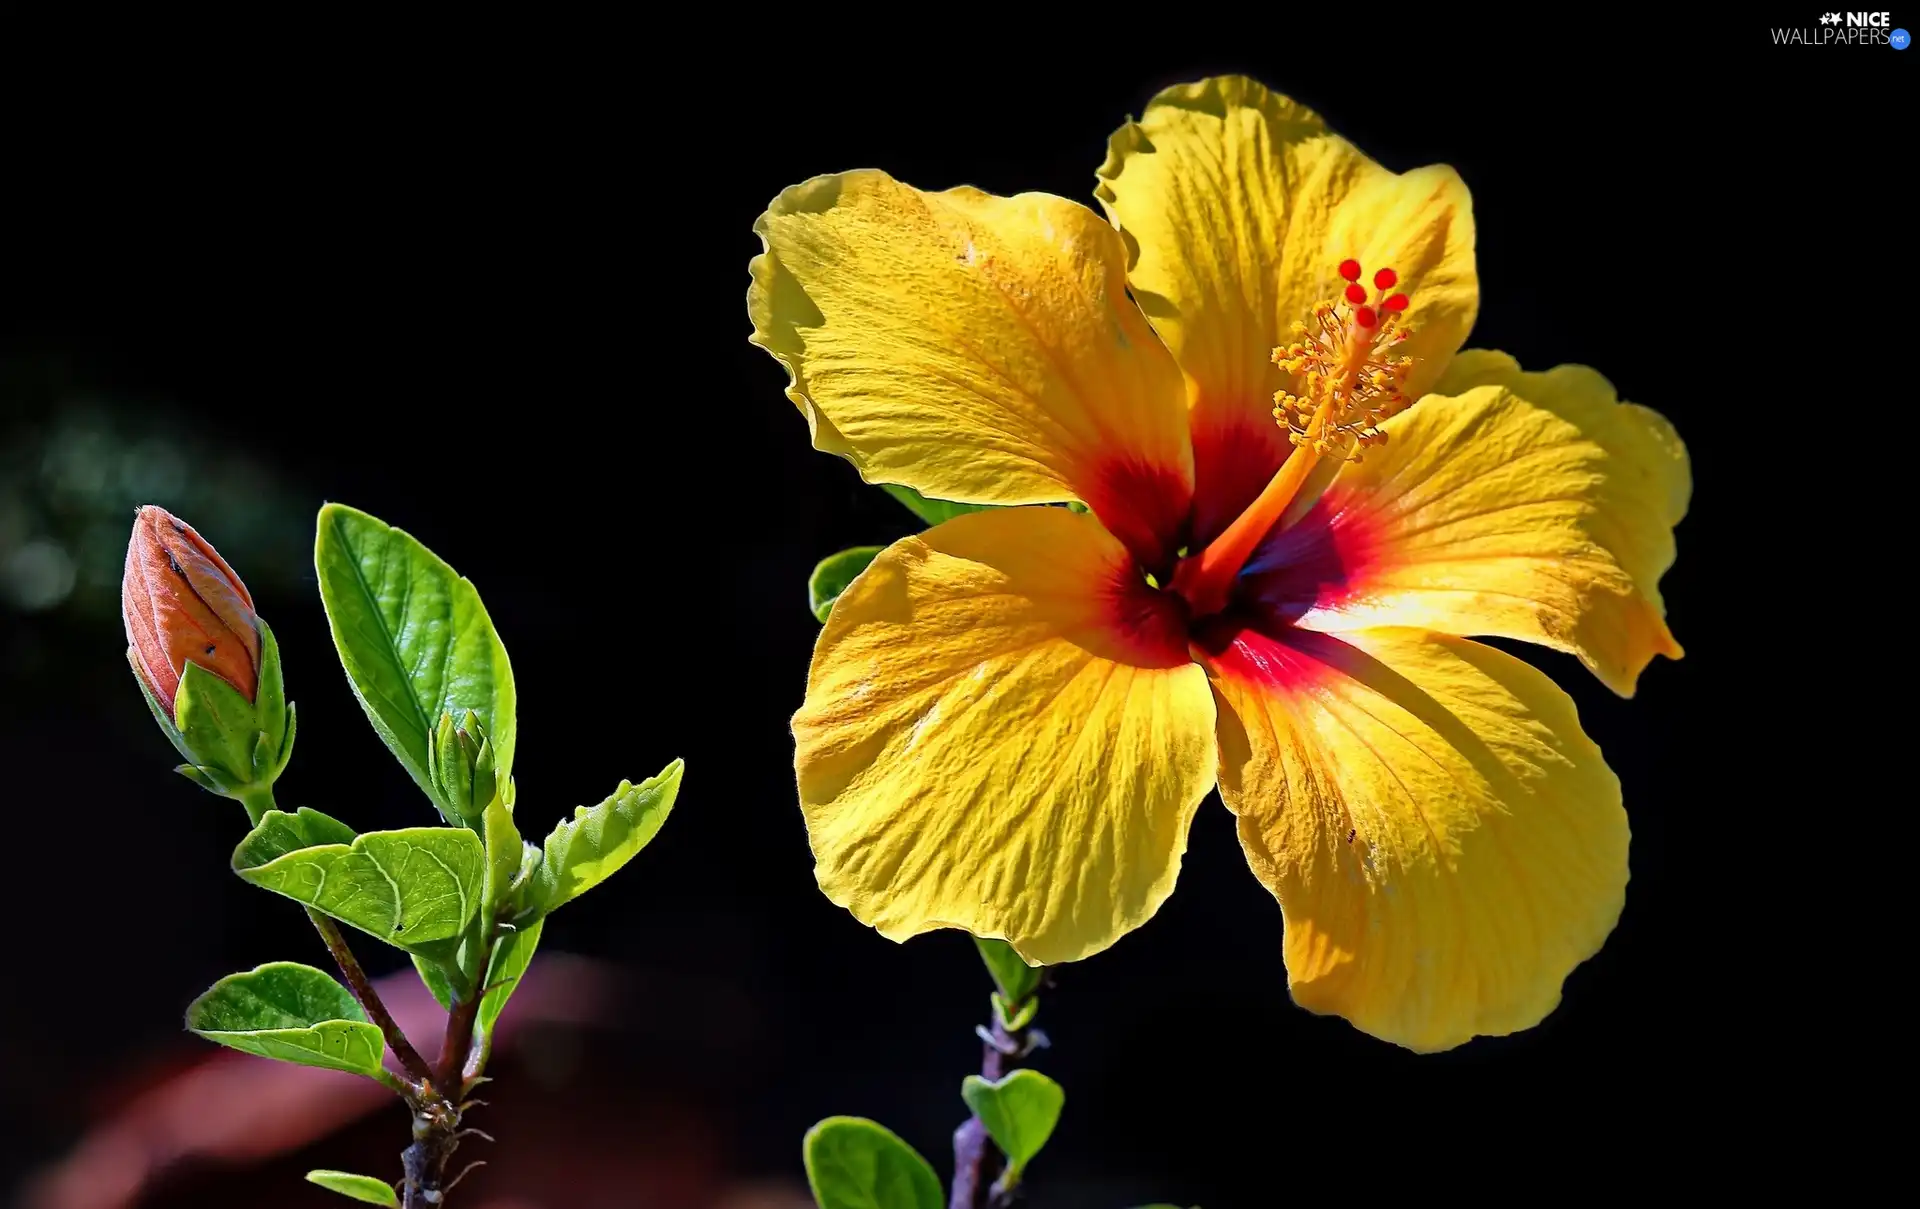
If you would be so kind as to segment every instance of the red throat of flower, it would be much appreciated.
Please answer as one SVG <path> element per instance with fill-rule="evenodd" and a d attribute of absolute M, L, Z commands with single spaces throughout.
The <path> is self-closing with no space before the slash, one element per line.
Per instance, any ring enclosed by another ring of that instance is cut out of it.
<path fill-rule="evenodd" d="M 1380 268 L 1373 276 L 1374 293 L 1359 283 L 1364 270 L 1357 260 L 1347 259 L 1338 268 L 1347 284 L 1338 299 L 1316 302 L 1308 320 L 1293 324 L 1294 341 L 1273 351 L 1273 362 L 1292 376 L 1299 393 L 1276 391 L 1273 415 L 1295 447 L 1257 499 L 1205 549 L 1183 560 L 1176 568 L 1169 587 L 1186 600 L 1194 618 L 1216 614 L 1226 606 L 1235 579 L 1258 544 L 1282 518 L 1317 465 L 1326 457 L 1359 461 L 1362 449 L 1385 444 L 1388 436 L 1378 425 L 1412 405 L 1401 391 L 1413 359 L 1389 353 L 1412 332 L 1401 320 L 1410 302 L 1406 294 L 1393 292 L 1399 278 L 1392 268 Z"/>

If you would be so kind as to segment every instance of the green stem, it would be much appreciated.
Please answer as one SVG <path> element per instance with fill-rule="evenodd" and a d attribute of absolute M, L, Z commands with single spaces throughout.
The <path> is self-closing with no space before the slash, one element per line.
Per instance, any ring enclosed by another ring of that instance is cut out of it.
<path fill-rule="evenodd" d="M 493 951 L 498 942 L 498 924 L 490 908 L 483 908 L 483 918 L 487 924 L 476 964 L 479 971 L 470 993 L 451 1007 L 439 1059 L 441 1084 L 456 1103 L 463 1100 L 467 1083 L 482 1074 L 491 1048 L 489 1036 L 481 1035 L 479 1047 L 475 1045 L 475 1028 L 481 1001 L 490 988 L 486 982 Z"/>
<path fill-rule="evenodd" d="M 257 787 L 249 787 L 238 794 L 237 799 L 247 811 L 251 825 L 257 827 L 267 811 L 276 809 L 274 794 L 271 785 Z"/>

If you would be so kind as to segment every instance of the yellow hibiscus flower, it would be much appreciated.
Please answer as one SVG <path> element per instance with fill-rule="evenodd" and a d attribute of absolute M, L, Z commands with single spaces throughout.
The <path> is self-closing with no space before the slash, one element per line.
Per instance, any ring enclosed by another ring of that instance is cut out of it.
<path fill-rule="evenodd" d="M 963 503 L 1037 506 L 967 513 L 887 548 L 837 601 L 819 638 L 794 730 L 798 786 L 822 890 L 895 940 L 945 926 L 1006 940 L 1030 963 L 1064 963 L 1098 952 L 1150 918 L 1174 887 L 1194 812 L 1217 783 L 1255 874 L 1279 900 L 1293 998 L 1422 1052 L 1534 1026 L 1556 1006 L 1567 973 L 1601 947 L 1624 905 L 1629 834 L 1619 786 L 1564 695 L 1541 671 L 1465 635 L 1531 640 L 1573 654 L 1622 696 L 1656 653 L 1679 658 L 1658 590 L 1691 489 L 1686 453 L 1672 426 L 1581 366 L 1526 373 L 1504 353 L 1460 350 L 1478 309 L 1468 190 L 1449 167 L 1390 173 L 1333 133 L 1315 113 L 1242 77 L 1169 88 L 1112 138 L 1096 191 L 1109 220 L 1058 196 L 917 191 L 875 170 L 819 177 L 784 191 L 761 217 L 748 301 L 755 341 L 785 365 L 817 447 L 848 458 L 864 478 Z"/>

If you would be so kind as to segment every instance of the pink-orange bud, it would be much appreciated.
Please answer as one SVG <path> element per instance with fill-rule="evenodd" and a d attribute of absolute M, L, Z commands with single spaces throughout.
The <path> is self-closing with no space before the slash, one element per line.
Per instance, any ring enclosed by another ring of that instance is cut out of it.
<path fill-rule="evenodd" d="M 136 669 L 157 699 L 171 712 L 186 664 L 193 663 L 222 678 L 251 701 L 256 697 L 261 653 L 259 631 L 250 593 L 229 565 L 192 527 L 155 505 L 139 508 L 128 550 L 123 583 L 123 617 Z"/>

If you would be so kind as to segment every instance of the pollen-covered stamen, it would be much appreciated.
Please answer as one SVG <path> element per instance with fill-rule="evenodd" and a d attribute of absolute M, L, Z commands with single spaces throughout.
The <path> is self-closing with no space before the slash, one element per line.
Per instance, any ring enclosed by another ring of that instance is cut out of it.
<path fill-rule="evenodd" d="M 1380 423 L 1412 405 L 1401 389 L 1412 367 L 1412 358 L 1392 355 L 1392 347 L 1405 340 L 1412 330 L 1401 321 L 1409 302 L 1405 293 L 1390 293 L 1400 281 L 1393 268 L 1381 268 L 1371 277 L 1376 291 L 1372 296 L 1359 282 L 1364 269 L 1352 258 L 1339 265 L 1339 275 L 1349 282 L 1338 299 L 1316 303 L 1308 320 L 1293 324 L 1294 341 L 1273 351 L 1273 361 L 1298 379 L 1298 391 L 1277 391 L 1273 414 L 1295 445 L 1309 446 L 1318 454 L 1361 459 L 1358 450 L 1386 443 Z"/>

